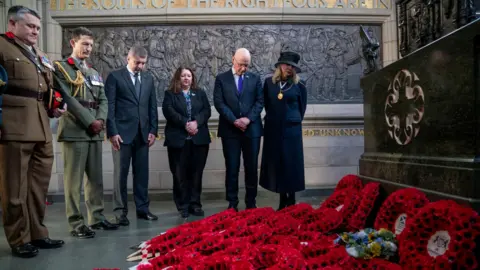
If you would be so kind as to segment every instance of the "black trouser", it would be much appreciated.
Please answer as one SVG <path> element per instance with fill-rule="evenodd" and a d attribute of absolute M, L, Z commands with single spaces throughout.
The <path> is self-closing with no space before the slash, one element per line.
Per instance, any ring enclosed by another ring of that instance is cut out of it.
<path fill-rule="evenodd" d="M 130 164 L 132 164 L 133 182 L 133 191 L 137 214 L 147 214 L 149 211 L 149 203 L 150 203 L 148 195 L 149 177 L 149 166 L 148 162 L 149 158 L 149 146 L 143 139 L 140 131 L 139 130 L 131 144 L 120 144 L 120 172 L 119 179 L 114 180 L 119 182 L 114 184 L 120 187 L 115 188 L 114 199 L 114 211 L 126 215 L 128 211 L 127 181 L 129 172 Z"/>
<path fill-rule="evenodd" d="M 226 199 L 231 206 L 237 206 L 239 201 L 238 198 L 238 181 L 240 165 L 240 158 L 242 152 L 243 154 L 243 159 L 245 175 L 245 187 L 246 191 L 245 200 L 246 207 L 255 206 L 257 193 L 258 181 L 258 158 L 260 147 L 260 138 L 249 138 L 245 136 L 238 138 L 222 138 L 223 153 L 224 155 L 226 166 L 226 179 L 225 183 L 226 187 Z"/>
<path fill-rule="evenodd" d="M 295 196 L 295 192 L 290 192 L 292 193 L 280 193 L 280 197 L 279 210 L 283 209 L 283 208 L 295 205 L 296 201 Z"/>
<path fill-rule="evenodd" d="M 169 165 L 173 178 L 173 198 L 178 211 L 186 211 L 190 208 L 193 209 L 202 207 L 201 201 L 202 183 L 203 171 L 205 167 L 210 145 L 196 145 L 190 140 L 186 140 L 185 145 L 181 148 L 176 148 L 168 147 L 167 149 L 168 153 Z"/>

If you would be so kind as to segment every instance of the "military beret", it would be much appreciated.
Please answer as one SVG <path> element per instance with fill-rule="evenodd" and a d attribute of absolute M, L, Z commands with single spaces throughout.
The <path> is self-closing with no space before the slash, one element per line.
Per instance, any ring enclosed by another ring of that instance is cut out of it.
<path fill-rule="evenodd" d="M 3 94 L 7 88 L 8 76 L 6 71 L 2 65 L 0 65 L 0 94 Z"/>

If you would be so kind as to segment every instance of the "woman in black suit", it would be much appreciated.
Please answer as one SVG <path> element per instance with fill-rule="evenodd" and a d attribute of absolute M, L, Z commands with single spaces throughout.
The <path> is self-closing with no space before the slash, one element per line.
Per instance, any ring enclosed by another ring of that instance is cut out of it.
<path fill-rule="evenodd" d="M 171 81 L 169 88 L 165 93 L 162 108 L 163 113 L 166 119 L 165 136 L 165 141 L 164 146 L 167 146 L 168 156 L 170 169 L 173 176 L 173 197 L 178 210 L 180 214 L 183 218 L 187 218 L 190 214 L 203 217 L 204 213 L 200 200 L 202 188 L 202 177 L 208 154 L 209 149 L 209 145 L 211 141 L 208 126 L 208 120 L 211 115 L 211 108 L 205 92 L 197 87 L 194 73 L 190 68 L 182 67 L 177 69 Z"/>

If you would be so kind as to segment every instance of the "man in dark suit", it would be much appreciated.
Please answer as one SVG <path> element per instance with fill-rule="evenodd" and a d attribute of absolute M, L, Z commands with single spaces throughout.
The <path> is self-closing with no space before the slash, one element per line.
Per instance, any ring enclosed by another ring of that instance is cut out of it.
<path fill-rule="evenodd" d="M 148 73 L 142 72 L 145 66 L 147 58 L 147 50 L 139 45 L 130 49 L 127 60 L 127 66 L 112 72 L 106 79 L 105 90 L 108 101 L 107 135 L 112 145 L 114 158 L 119 154 L 119 165 L 116 169 L 120 171 L 118 179 L 114 179 L 114 207 L 119 225 L 128 226 L 129 222 L 127 215 L 128 211 L 127 198 L 127 180 L 130 164 L 132 160 L 133 178 L 133 191 L 137 217 L 146 220 L 157 220 L 158 218 L 149 211 L 148 185 L 149 169 L 149 147 L 153 145 L 158 131 L 158 117 L 156 96 L 153 79 Z"/>
<path fill-rule="evenodd" d="M 235 53 L 232 59 L 233 65 L 232 69 L 218 75 L 215 80 L 214 97 L 214 105 L 220 116 L 219 119 L 218 136 L 221 137 L 226 167 L 226 198 L 229 203 L 228 208 L 233 208 L 238 211 L 238 181 L 240 162 L 240 155 L 243 153 L 245 176 L 245 186 L 246 190 L 245 203 L 247 209 L 256 208 L 256 200 L 258 181 L 258 157 L 260 146 L 260 140 L 263 133 L 263 127 L 260 115 L 263 108 L 263 92 L 260 75 L 247 72 L 251 59 L 249 51 L 244 48 L 240 48 Z"/>

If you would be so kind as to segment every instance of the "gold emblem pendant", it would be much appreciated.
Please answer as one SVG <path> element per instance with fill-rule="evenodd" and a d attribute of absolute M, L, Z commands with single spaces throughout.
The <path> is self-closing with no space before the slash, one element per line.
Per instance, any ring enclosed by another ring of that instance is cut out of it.
<path fill-rule="evenodd" d="M 283 96 L 283 93 L 280 92 L 277 97 L 278 97 L 279 100 L 282 100 Z"/>

